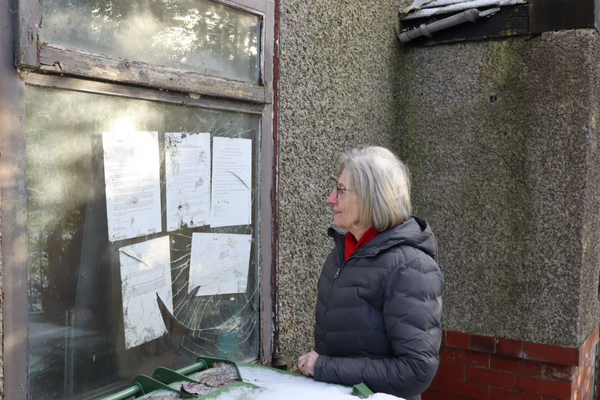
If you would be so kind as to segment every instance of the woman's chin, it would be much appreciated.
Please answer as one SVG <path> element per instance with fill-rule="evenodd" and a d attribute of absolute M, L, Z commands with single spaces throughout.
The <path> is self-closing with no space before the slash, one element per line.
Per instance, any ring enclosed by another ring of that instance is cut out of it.
<path fill-rule="evenodd" d="M 338 228 L 347 230 L 348 229 L 342 222 L 336 221 L 334 218 L 333 225 Z"/>

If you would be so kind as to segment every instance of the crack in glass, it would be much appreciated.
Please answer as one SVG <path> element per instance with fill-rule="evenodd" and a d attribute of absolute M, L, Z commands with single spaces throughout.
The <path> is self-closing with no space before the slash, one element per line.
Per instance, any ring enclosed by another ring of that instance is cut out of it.
<path fill-rule="evenodd" d="M 250 360 L 258 357 L 258 285 L 257 190 L 259 117 L 247 114 L 202 109 L 186 106 L 26 86 L 27 192 L 28 196 L 29 274 L 29 314 L 30 382 L 32 399 L 69 399 L 129 386 L 136 375 L 143 373 L 150 375 L 157 366 L 180 368 L 195 361 L 198 355 L 236 360 Z M 173 232 L 166 232 L 165 132 L 210 133 L 211 138 L 220 137 L 253 139 L 252 224 L 214 228 L 207 226 L 190 228 L 186 225 Z M 159 144 L 162 232 L 114 242 L 108 240 L 102 141 L 102 132 L 112 131 L 117 121 L 126 121 L 130 134 L 140 131 L 157 131 Z M 173 307 L 171 312 L 157 297 L 158 308 L 168 334 L 125 351 L 123 335 L 124 329 L 119 254 L 119 248 L 149 241 L 169 235 Z M 192 233 L 251 234 L 251 253 L 246 292 L 226 293 L 209 296 L 197 296 L 199 287 L 189 288 Z"/>

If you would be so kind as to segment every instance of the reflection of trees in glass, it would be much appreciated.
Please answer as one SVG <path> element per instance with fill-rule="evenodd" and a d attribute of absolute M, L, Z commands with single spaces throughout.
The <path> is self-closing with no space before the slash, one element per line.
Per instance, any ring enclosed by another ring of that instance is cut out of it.
<path fill-rule="evenodd" d="M 49 113 L 38 109 L 36 118 L 32 116 L 31 121 L 40 120 L 43 124 L 31 124 L 33 129 L 28 129 L 27 176 L 28 200 L 29 267 L 30 283 L 29 287 L 30 301 L 30 311 L 47 312 L 51 320 L 61 321 L 64 316 L 63 306 L 57 307 L 57 303 L 65 305 L 73 302 L 77 268 L 80 256 L 79 247 L 82 239 L 81 220 L 85 213 L 85 204 L 88 193 L 83 190 L 89 183 L 89 158 L 90 144 L 75 135 L 66 143 L 57 142 L 47 130 L 68 131 L 68 108 L 58 108 Z M 61 268 L 49 268 L 57 265 Z M 50 312 L 58 309 L 62 311 Z"/>
<path fill-rule="evenodd" d="M 200 72 L 245 81 L 258 81 L 259 25 L 258 17 L 206 0 L 147 0 L 134 2 L 121 0 L 45 0 L 42 29 L 42 40 L 48 42 L 121 57 Z"/>

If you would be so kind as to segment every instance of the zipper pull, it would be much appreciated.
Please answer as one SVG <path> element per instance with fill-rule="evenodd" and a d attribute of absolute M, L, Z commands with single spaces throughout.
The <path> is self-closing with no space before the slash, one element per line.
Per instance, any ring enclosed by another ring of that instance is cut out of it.
<path fill-rule="evenodd" d="M 337 279 L 338 278 L 340 273 L 341 267 L 338 267 L 338 268 L 334 276 L 334 279 Z"/>

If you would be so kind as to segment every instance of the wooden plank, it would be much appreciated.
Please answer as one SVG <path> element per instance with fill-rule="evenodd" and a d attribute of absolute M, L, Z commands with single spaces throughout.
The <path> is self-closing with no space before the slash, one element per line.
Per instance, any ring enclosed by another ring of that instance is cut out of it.
<path fill-rule="evenodd" d="M 401 18 L 404 21 L 422 18 L 427 18 L 439 15 L 443 15 L 461 12 L 469 9 L 476 8 L 480 10 L 483 8 L 502 7 L 520 4 L 524 4 L 525 0 L 471 0 L 467 1 L 457 2 L 456 3 L 441 7 L 435 7 L 431 8 L 427 7 L 411 12 L 407 15 Z"/>
<path fill-rule="evenodd" d="M 595 0 L 594 5 L 594 13 L 596 17 L 595 18 L 595 25 L 597 30 L 600 31 L 600 0 Z"/>
<path fill-rule="evenodd" d="M 164 89 L 195 93 L 201 95 L 261 103 L 266 103 L 265 88 L 255 84 L 233 81 L 209 76 L 196 72 L 179 70 L 174 68 L 159 66 L 142 62 L 131 61 L 120 58 L 56 45 L 44 44 L 40 50 L 40 71 L 76 76 L 116 82 L 155 87 Z"/>
<path fill-rule="evenodd" d="M 600 31 L 600 0 L 595 0 L 594 5 L 594 13 L 596 17 L 595 18 L 595 26 L 598 31 Z"/>
<path fill-rule="evenodd" d="M 267 103 L 272 104 L 274 95 L 273 78 L 274 43 L 274 33 L 275 17 L 274 4 L 270 1 L 266 14 L 263 20 L 263 26 L 261 34 L 262 43 L 261 48 L 261 79 L 265 87 L 265 95 Z"/>
<path fill-rule="evenodd" d="M 16 0 L 14 3 L 18 5 L 17 18 L 18 23 L 16 24 L 18 45 L 15 49 L 14 58 L 14 62 L 16 66 L 35 68 L 39 67 L 38 38 L 38 32 L 41 22 L 42 7 L 41 0 Z"/>
<path fill-rule="evenodd" d="M 550 31 L 569 29 L 591 28 L 595 26 L 594 0 L 530 0 L 530 16 L 531 32 L 534 34 Z"/>
<path fill-rule="evenodd" d="M 266 105 L 261 120 L 260 162 L 260 169 L 261 173 L 259 182 L 260 204 L 259 235 L 259 272 L 260 280 L 259 284 L 260 320 L 260 342 L 259 355 L 260 361 L 266 364 L 270 364 L 272 360 L 273 346 L 273 307 L 274 297 L 272 280 L 274 264 L 273 253 L 273 238 L 275 233 L 273 229 L 275 207 L 274 204 L 273 193 L 275 189 L 274 160 L 273 119 L 273 105 Z"/>
<path fill-rule="evenodd" d="M 267 11 L 267 4 L 272 2 L 272 0 L 212 0 L 217 2 L 252 14 L 259 15 L 264 15 Z"/>
<path fill-rule="evenodd" d="M 261 121 L 261 149 L 260 166 L 261 170 L 260 185 L 260 246 L 259 250 L 260 282 L 259 300 L 260 304 L 260 346 L 259 357 L 261 362 L 269 365 L 273 362 L 274 342 L 274 305 L 276 294 L 276 288 L 273 281 L 276 264 L 275 214 L 277 210 L 276 203 L 276 169 L 277 165 L 276 152 L 277 143 L 274 136 L 274 92 L 273 88 L 274 74 L 275 14 L 275 5 L 274 1 L 269 1 L 263 21 L 261 33 L 261 56 L 262 64 L 261 68 L 262 82 L 264 82 L 266 99 L 269 104 L 264 109 Z"/>
<path fill-rule="evenodd" d="M 198 107 L 215 110 L 237 112 L 261 115 L 264 105 L 253 103 L 248 103 L 201 97 L 195 94 L 175 92 L 132 86 L 115 84 L 54 75 L 45 75 L 33 72 L 26 71 L 22 71 L 20 75 L 25 83 L 32 86 L 44 87 L 76 91 L 95 94 L 111 95 L 111 96 L 179 104 Z"/>
<path fill-rule="evenodd" d="M 443 30 L 435 33 L 432 38 L 422 37 L 404 44 L 410 46 L 426 46 L 446 43 L 466 41 L 481 40 L 514 36 L 529 34 L 529 9 L 527 5 L 518 5 L 501 8 L 499 12 L 488 18 L 479 19 L 474 23 L 467 23 Z M 417 19 L 419 20 L 402 21 L 402 31 L 416 28 L 423 24 L 433 23 L 434 19 Z M 439 16 L 440 19 L 447 16 Z"/>
<path fill-rule="evenodd" d="M 25 111 L 24 84 L 19 78 L 13 65 L 14 57 L 13 39 L 17 33 L 13 28 L 15 20 L 11 9 L 3 4 L 0 8 L 0 184 L 1 199 L 0 201 L 2 274 L 3 298 L 3 331 L 4 399 L 23 400 L 28 398 L 29 375 L 28 364 L 28 313 L 27 248 L 28 244 L 25 178 Z"/>

